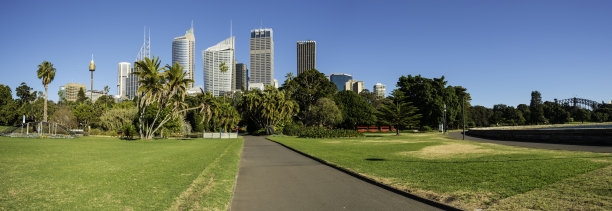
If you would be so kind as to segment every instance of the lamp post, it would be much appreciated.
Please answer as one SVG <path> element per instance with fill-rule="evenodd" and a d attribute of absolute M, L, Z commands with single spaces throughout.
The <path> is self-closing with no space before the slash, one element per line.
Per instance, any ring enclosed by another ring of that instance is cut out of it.
<path fill-rule="evenodd" d="M 444 108 L 443 123 L 443 135 L 446 131 L 446 104 L 444 104 L 444 105 L 443 109 Z"/>
<path fill-rule="evenodd" d="M 462 140 L 465 140 L 465 107 L 464 109 L 465 105 L 465 96 L 462 96 L 462 111 L 463 125 Z"/>

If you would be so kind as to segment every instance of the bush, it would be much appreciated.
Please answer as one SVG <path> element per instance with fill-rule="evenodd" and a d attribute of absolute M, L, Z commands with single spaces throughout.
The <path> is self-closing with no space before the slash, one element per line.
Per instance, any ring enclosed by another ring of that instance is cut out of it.
<path fill-rule="evenodd" d="M 329 138 L 350 137 L 363 137 L 364 135 L 360 132 L 354 130 L 338 129 L 329 129 L 321 127 L 314 127 L 310 128 L 303 128 L 299 130 L 298 137 L 303 138 Z"/>
<path fill-rule="evenodd" d="M 433 129 L 431 127 L 427 126 L 423 126 L 423 127 L 422 131 L 425 132 L 431 132 Z"/>
<path fill-rule="evenodd" d="M 134 139 L 133 137 L 138 135 L 135 126 L 132 124 L 126 124 L 121 128 L 121 132 L 122 136 L 120 136 L 124 139 Z"/>
<path fill-rule="evenodd" d="M 305 127 L 301 125 L 295 124 L 288 124 L 283 128 L 282 132 L 284 135 L 293 136 L 299 136 L 300 132 L 305 129 Z"/>

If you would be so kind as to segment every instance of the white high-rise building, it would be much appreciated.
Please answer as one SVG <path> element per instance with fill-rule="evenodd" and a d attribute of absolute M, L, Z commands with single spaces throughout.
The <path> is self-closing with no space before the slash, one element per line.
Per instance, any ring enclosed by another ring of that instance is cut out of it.
<path fill-rule="evenodd" d="M 127 98 L 131 100 L 132 99 L 137 95 L 138 90 L 140 83 L 138 82 L 139 80 L 137 76 L 132 74 L 134 72 L 138 71 L 138 69 L 136 66 L 132 67 L 129 73 L 128 72 L 126 91 Z M 144 60 L 145 57 L 150 58 L 151 58 L 151 53 L 150 48 L 151 50 L 150 39 L 150 32 L 149 30 L 149 34 L 147 39 L 146 30 L 143 39 L 144 42 L 139 51 L 135 59 L 135 62 L 139 61 Z"/>
<path fill-rule="evenodd" d="M 386 94 L 386 86 L 380 83 L 376 83 L 373 87 L 373 91 L 377 97 L 384 98 Z"/>
<path fill-rule="evenodd" d="M 354 92 L 358 94 L 362 92 L 364 88 L 364 83 L 363 81 L 351 80 L 353 79 L 349 80 L 345 83 L 344 90 L 349 90 Z"/>
<path fill-rule="evenodd" d="M 179 62 L 178 63 L 183 66 L 183 70 L 187 73 L 186 77 L 195 81 L 194 75 L 195 65 L 195 39 L 193 31 L 193 22 L 190 29 L 185 32 L 187 33 L 183 36 L 174 38 L 172 45 L 172 64 Z M 187 88 L 192 88 L 194 83 L 190 83 Z"/>
<path fill-rule="evenodd" d="M 117 96 L 118 98 L 127 97 L 127 89 L 128 77 L 131 70 L 130 65 L 131 67 L 131 63 L 127 62 L 122 62 L 118 63 L 118 71 L 117 92 Z"/>
<path fill-rule="evenodd" d="M 250 71 L 249 83 L 263 83 L 269 85 L 273 85 L 274 71 L 274 52 L 273 33 L 272 29 L 255 29 L 251 30 L 250 45 Z"/>
<path fill-rule="evenodd" d="M 235 68 L 234 59 L 234 38 L 233 36 L 213 46 L 208 48 L 202 52 L 204 68 L 204 87 L 206 92 L 211 92 L 215 96 L 221 96 L 232 91 L 232 74 Z M 227 68 L 227 72 L 221 72 L 219 67 L 224 61 Z"/>

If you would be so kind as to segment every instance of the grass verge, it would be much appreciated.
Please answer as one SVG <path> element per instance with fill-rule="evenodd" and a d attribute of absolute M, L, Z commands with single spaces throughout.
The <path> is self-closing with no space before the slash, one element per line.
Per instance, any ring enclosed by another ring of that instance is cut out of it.
<path fill-rule="evenodd" d="M 388 136 L 342 139 L 304 139 L 292 137 L 270 137 L 271 140 L 279 142 L 300 151 L 393 187 L 433 200 L 465 209 L 486 208 L 505 205 L 505 200 L 537 190 L 558 191 L 563 187 L 568 191 L 574 191 L 566 186 L 553 186 L 556 184 L 574 178 L 581 181 L 596 179 L 597 175 L 591 175 L 586 173 L 612 165 L 612 155 L 602 153 L 576 152 L 522 148 L 494 144 L 455 140 L 436 133 L 425 133 L 423 134 L 408 134 L 399 137 Z M 610 209 L 609 204 L 604 203 L 608 196 L 583 199 L 590 202 L 591 208 Z M 594 183 L 588 190 L 602 189 L 609 194 L 610 176 L 598 176 L 607 178 L 607 182 Z M 507 201 L 507 204 L 519 206 L 511 208 L 525 209 L 530 207 L 513 201 Z M 545 209 L 549 206 L 552 210 L 556 202 L 552 200 L 547 202 L 548 206 L 539 206 Z M 578 194 L 574 197 L 582 197 Z"/>
<path fill-rule="evenodd" d="M 188 140 L 125 141 L 114 138 L 92 137 L 84 137 L 73 139 L 37 139 L 0 137 L 0 204 L 0 209 L 12 210 L 19 209 L 35 210 L 48 209 L 74 210 L 79 209 L 139 210 L 166 209 L 196 209 L 219 210 L 227 209 L 233 188 L 243 141 L 242 139 L 226 140 L 206 140 L 202 139 Z"/>

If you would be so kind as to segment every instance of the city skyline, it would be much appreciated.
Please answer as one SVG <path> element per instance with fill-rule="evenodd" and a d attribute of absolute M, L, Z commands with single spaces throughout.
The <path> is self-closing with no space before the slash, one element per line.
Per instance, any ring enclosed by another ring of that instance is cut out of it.
<path fill-rule="evenodd" d="M 2 6 L 2 25 L 6 30 L 0 37 L 0 58 L 4 65 L 1 82 L 14 89 L 23 81 L 37 90 L 43 90 L 34 73 L 36 65 L 46 59 L 54 64 L 58 70 L 56 78 L 49 86 L 49 93 L 57 93 L 60 85 L 72 82 L 87 84 L 89 77 L 86 67 L 92 53 L 96 54 L 95 90 L 108 85 L 116 94 L 117 64 L 124 61 L 131 61 L 141 44 L 143 25 L 152 30 L 152 55 L 161 57 L 162 64 L 171 64 L 171 43 L 173 38 L 182 35 L 190 22 L 194 19 L 194 27 L 206 32 L 197 35 L 196 51 L 200 51 L 227 37 L 231 30 L 228 23 L 232 21 L 236 39 L 236 60 L 245 64 L 248 60 L 248 31 L 255 28 L 273 28 L 275 32 L 275 78 L 282 82 L 286 73 L 296 71 L 295 42 L 299 40 L 318 40 L 317 65 L 319 70 L 327 75 L 331 73 L 347 73 L 364 82 L 367 88 L 378 82 L 387 85 L 387 95 L 394 89 L 399 76 L 408 74 L 435 77 L 445 76 L 450 85 L 466 87 L 473 98 L 472 104 L 490 107 L 495 104 L 516 105 L 529 102 L 529 93 L 534 90 L 540 91 L 545 101 L 575 97 L 608 102 L 612 97 L 607 90 L 612 67 L 612 31 L 605 20 L 612 19 L 611 2 L 597 1 L 587 3 L 576 1 L 562 2 L 550 1 L 528 2 L 447 2 L 443 4 L 432 2 L 315 2 L 304 5 L 304 10 L 317 8 L 319 17 L 302 17 L 291 12 L 291 2 L 269 2 L 261 5 L 250 2 L 231 3 L 237 8 L 269 11 L 256 16 L 235 14 L 224 15 L 219 11 L 212 11 L 206 14 L 195 12 L 205 8 L 223 7 L 226 3 L 210 2 L 206 3 L 190 2 L 188 6 L 167 2 L 158 2 L 145 6 L 140 2 L 38 2 L 31 4 L 15 1 L 7 1 Z M 144 7 L 141 11 L 152 11 L 168 9 L 185 9 L 184 12 L 161 16 L 148 16 L 134 7 Z M 202 85 L 202 61 L 196 58 L 195 71 L 196 85 Z M 41 17 L 47 9 L 58 10 L 57 14 Z M 57 101 L 58 95 L 50 94 L 48 99 Z M 372 12 L 370 16 L 362 17 L 357 14 Z M 360 35 L 364 29 L 371 33 Z M 96 11 L 85 9 L 95 7 Z"/>

